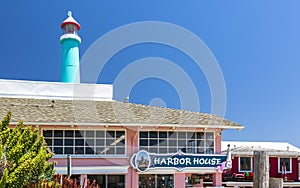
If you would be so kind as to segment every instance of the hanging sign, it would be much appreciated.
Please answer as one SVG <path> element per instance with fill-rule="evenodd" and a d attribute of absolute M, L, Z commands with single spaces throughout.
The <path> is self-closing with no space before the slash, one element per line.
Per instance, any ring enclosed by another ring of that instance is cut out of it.
<path fill-rule="evenodd" d="M 174 154 L 157 154 L 149 153 L 146 151 L 142 150 L 135 154 L 133 155 L 131 159 L 131 166 L 141 172 L 144 172 L 152 169 L 165 168 L 174 168 L 179 171 L 181 171 L 185 168 L 194 167 L 192 168 L 211 167 L 218 167 L 222 165 L 222 163 L 226 161 L 227 156 L 225 155 L 214 154 L 210 155 L 202 154 L 187 154 L 180 151 Z"/>

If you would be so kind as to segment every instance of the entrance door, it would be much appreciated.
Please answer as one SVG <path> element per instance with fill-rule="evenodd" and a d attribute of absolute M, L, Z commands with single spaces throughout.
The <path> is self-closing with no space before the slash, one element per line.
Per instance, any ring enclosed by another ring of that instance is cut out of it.
<path fill-rule="evenodd" d="M 169 174 L 140 174 L 139 177 L 139 188 L 173 188 L 174 186 L 174 176 Z"/>

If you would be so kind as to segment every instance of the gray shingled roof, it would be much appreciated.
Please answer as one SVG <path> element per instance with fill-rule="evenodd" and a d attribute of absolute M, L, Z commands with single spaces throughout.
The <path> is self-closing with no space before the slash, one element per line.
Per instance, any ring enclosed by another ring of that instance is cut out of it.
<path fill-rule="evenodd" d="M 30 99 L 28 98 L 12 98 L 2 97 L 0 100 L 0 116 L 4 117 L 7 112 L 11 111 L 13 115 L 11 122 L 17 122 L 22 119 L 25 123 L 42 124 L 84 124 L 103 125 L 108 124 L 116 125 L 120 124 L 133 125 L 180 125 L 205 127 L 209 128 L 211 127 L 228 129 L 230 128 L 241 129 L 245 127 L 215 115 L 208 114 L 197 112 L 193 112 L 166 108 L 162 108 L 136 104 L 114 101 L 69 100 Z"/>

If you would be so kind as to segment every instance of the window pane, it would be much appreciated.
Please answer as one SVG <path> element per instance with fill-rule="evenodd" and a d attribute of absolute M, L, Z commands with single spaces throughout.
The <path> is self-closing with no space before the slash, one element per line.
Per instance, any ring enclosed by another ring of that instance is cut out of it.
<path fill-rule="evenodd" d="M 64 154 L 73 154 L 73 147 L 65 147 L 64 150 Z"/>
<path fill-rule="evenodd" d="M 290 167 L 290 158 L 280 158 L 280 171 L 290 171 L 291 170 Z"/>
<path fill-rule="evenodd" d="M 149 147 L 149 152 L 152 153 L 158 153 L 158 148 L 156 147 L 151 147 L 150 149 Z"/>
<path fill-rule="evenodd" d="M 140 146 L 148 146 L 148 140 L 144 139 L 141 139 L 140 142 Z"/>
<path fill-rule="evenodd" d="M 57 154 L 63 154 L 63 148 L 61 147 L 54 147 L 54 153 Z"/>
<path fill-rule="evenodd" d="M 107 131 L 107 135 L 106 133 L 107 138 L 115 138 L 115 131 Z"/>
<path fill-rule="evenodd" d="M 240 157 L 240 171 L 251 171 L 251 157 Z"/>
<path fill-rule="evenodd" d="M 161 139 L 159 141 L 159 146 L 167 146 L 167 140 Z"/>
<path fill-rule="evenodd" d="M 186 139 L 186 132 L 178 132 L 178 139 Z"/>
<path fill-rule="evenodd" d="M 45 139 L 46 142 L 48 146 L 52 146 L 52 139 Z"/>
<path fill-rule="evenodd" d="M 57 146 L 63 146 L 63 139 L 54 139 L 54 145 Z"/>
<path fill-rule="evenodd" d="M 163 147 L 159 148 L 159 153 L 167 153 L 167 148 L 161 148 Z"/>
<path fill-rule="evenodd" d="M 175 132 L 168 132 L 169 136 L 169 138 L 172 138 L 177 139 L 177 133 Z"/>
<path fill-rule="evenodd" d="M 96 139 L 96 145 L 99 146 L 104 146 L 104 142 L 105 144 L 104 139 Z"/>
<path fill-rule="evenodd" d="M 169 147 L 169 153 L 176 153 L 178 151 L 176 146 L 176 148 L 174 147 Z"/>
<path fill-rule="evenodd" d="M 83 131 L 76 130 L 75 133 L 75 137 L 78 138 L 83 137 L 84 133 Z"/>
<path fill-rule="evenodd" d="M 94 137 L 94 131 L 86 131 L 86 137 Z"/>
<path fill-rule="evenodd" d="M 198 148 L 197 151 L 198 154 L 204 154 L 204 148 Z"/>
<path fill-rule="evenodd" d="M 63 137 L 63 131 L 61 130 L 54 130 L 54 137 Z"/>
<path fill-rule="evenodd" d="M 99 138 L 104 138 L 104 131 L 96 131 L 96 137 Z"/>
<path fill-rule="evenodd" d="M 96 154 L 100 154 L 101 155 L 105 154 L 104 149 L 106 148 L 102 147 L 96 147 Z"/>
<path fill-rule="evenodd" d="M 207 140 L 206 143 L 206 147 L 214 147 L 214 140 Z"/>
<path fill-rule="evenodd" d="M 125 146 L 125 139 L 124 139 L 120 141 L 115 145 L 118 146 Z"/>
<path fill-rule="evenodd" d="M 44 130 L 43 132 L 43 136 L 46 137 L 52 137 L 52 130 Z"/>
<path fill-rule="evenodd" d="M 148 132 L 140 132 L 140 138 L 148 138 Z"/>
<path fill-rule="evenodd" d="M 155 131 L 150 131 L 150 138 L 157 138 L 158 137 L 158 133 Z"/>
<path fill-rule="evenodd" d="M 75 146 L 83 146 L 84 144 L 84 139 L 76 139 L 75 142 Z"/>
<path fill-rule="evenodd" d="M 196 134 L 196 138 L 199 139 L 204 139 L 204 132 L 197 132 Z"/>
<path fill-rule="evenodd" d="M 84 154 L 84 148 L 82 147 L 75 147 L 75 154 Z"/>
<path fill-rule="evenodd" d="M 86 154 L 94 154 L 94 149 L 91 147 L 87 147 L 85 148 L 86 150 Z"/>
<path fill-rule="evenodd" d="M 159 132 L 159 138 L 167 138 L 167 132 Z"/>
<path fill-rule="evenodd" d="M 206 139 L 214 139 L 214 133 L 212 132 L 206 132 Z"/>
<path fill-rule="evenodd" d="M 186 146 L 186 140 L 178 140 L 178 147 L 182 147 Z"/>
<path fill-rule="evenodd" d="M 111 139 L 106 139 L 106 146 L 108 146 L 112 144 L 115 140 L 116 139 L 113 139 L 109 138 Z"/>
<path fill-rule="evenodd" d="M 107 155 L 111 155 L 115 154 L 115 150 L 114 147 L 109 147 L 109 148 L 106 152 Z"/>
<path fill-rule="evenodd" d="M 214 152 L 214 148 L 207 148 L 205 153 L 208 154 L 213 154 Z"/>
<path fill-rule="evenodd" d="M 197 146 L 200 147 L 204 147 L 204 140 L 197 140 Z"/>
<path fill-rule="evenodd" d="M 169 140 L 169 146 L 177 146 L 177 141 L 175 140 Z"/>
<path fill-rule="evenodd" d="M 157 146 L 158 142 L 157 140 L 150 140 L 150 146 Z"/>
<path fill-rule="evenodd" d="M 193 132 L 187 132 L 187 139 L 193 140 L 194 138 L 195 140 L 195 133 Z"/>
<path fill-rule="evenodd" d="M 74 140 L 72 139 L 65 139 L 65 145 L 68 146 L 73 146 L 74 144 Z"/>
<path fill-rule="evenodd" d="M 119 138 L 124 135 L 125 137 L 125 131 L 116 131 L 116 138 Z"/>
<path fill-rule="evenodd" d="M 65 137 L 74 137 L 74 131 L 72 130 L 66 130 L 65 133 Z"/>
<path fill-rule="evenodd" d="M 86 139 L 86 146 L 94 146 L 94 139 Z"/>

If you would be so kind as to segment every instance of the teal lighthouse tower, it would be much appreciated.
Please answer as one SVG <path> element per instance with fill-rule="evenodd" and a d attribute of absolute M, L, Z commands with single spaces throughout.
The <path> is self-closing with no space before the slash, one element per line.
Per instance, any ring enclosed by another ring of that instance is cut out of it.
<path fill-rule="evenodd" d="M 60 42 L 62 46 L 62 54 L 61 75 L 61 82 L 81 83 L 80 82 L 80 74 L 79 55 L 79 46 L 81 42 L 81 38 L 78 35 L 78 31 L 80 30 L 80 26 L 78 22 L 72 17 L 72 14 L 70 10 L 68 13 L 68 19 L 64 20 L 61 26 L 63 33 L 60 38 Z"/>

